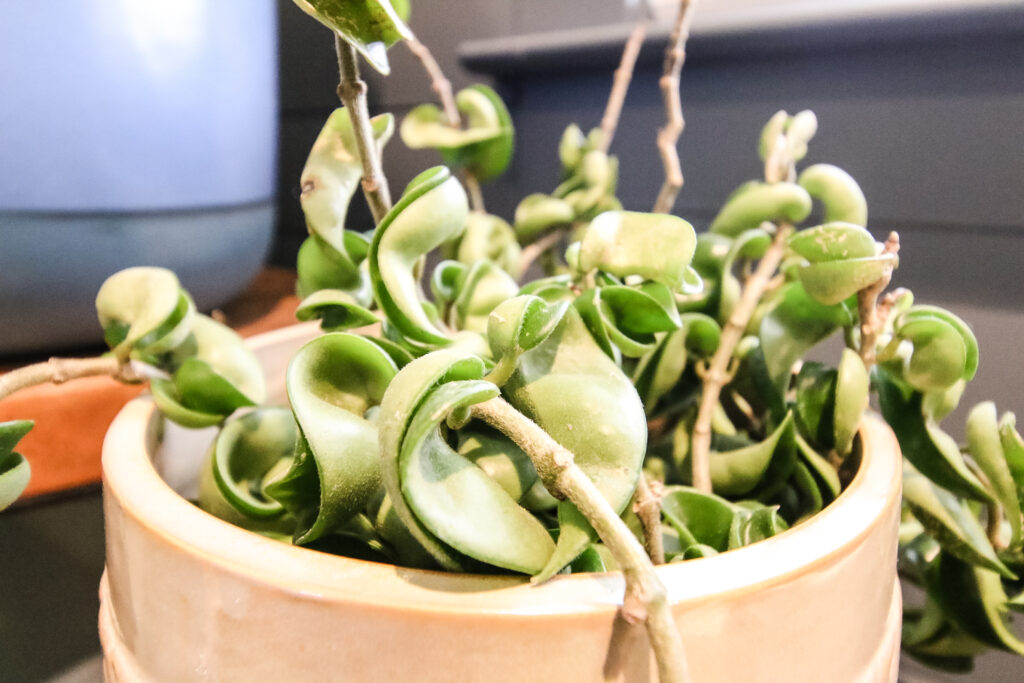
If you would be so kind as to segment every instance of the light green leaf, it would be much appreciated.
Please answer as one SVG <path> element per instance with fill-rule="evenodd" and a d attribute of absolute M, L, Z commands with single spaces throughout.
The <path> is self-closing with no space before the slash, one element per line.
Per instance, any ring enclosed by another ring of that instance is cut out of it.
<path fill-rule="evenodd" d="M 762 492 L 768 497 L 777 490 L 791 474 L 796 461 L 795 444 L 795 431 L 791 411 L 783 421 L 765 440 L 748 446 L 726 451 L 712 451 L 710 455 L 710 472 L 713 490 L 721 495 L 742 496 L 755 491 Z"/>
<path fill-rule="evenodd" d="M 966 425 L 968 451 L 987 479 L 995 498 L 1002 507 L 1011 531 L 1010 548 L 1019 548 L 1022 542 L 1022 527 L 1021 508 L 1015 482 L 1009 469 L 1000 438 L 995 404 L 989 401 L 978 404 L 968 414 Z"/>
<path fill-rule="evenodd" d="M 878 253 L 878 247 L 872 235 L 860 225 L 836 221 L 799 231 L 789 238 L 787 246 L 811 263 L 834 261 L 872 257 Z"/>
<path fill-rule="evenodd" d="M 0 511 L 8 507 L 18 499 L 29 483 L 31 469 L 28 461 L 20 454 L 13 451 L 17 444 L 34 426 L 34 422 L 30 420 L 15 420 L 0 423 Z"/>
<path fill-rule="evenodd" d="M 824 208 L 825 221 L 841 221 L 865 227 L 867 223 L 867 205 L 863 192 L 853 177 L 838 167 L 827 164 L 816 164 L 803 169 L 797 181 L 813 198 L 821 202 Z"/>
<path fill-rule="evenodd" d="M 188 295 L 182 290 L 176 275 L 169 270 L 153 267 L 133 267 L 115 273 L 104 282 L 96 296 L 96 310 L 107 341 L 117 357 L 125 358 L 133 350 L 149 353 L 159 353 L 171 350 L 182 342 L 189 333 L 194 307 Z"/>
<path fill-rule="evenodd" d="M 694 255 L 696 244 L 696 236 L 691 225 L 682 219 L 671 215 L 618 211 L 609 211 L 597 216 L 588 226 L 581 242 L 578 267 L 584 272 L 599 269 L 621 278 L 631 275 L 638 275 L 646 279 L 662 283 L 675 291 L 682 291 L 686 278 L 686 272 Z"/>
<path fill-rule="evenodd" d="M 412 34 L 388 0 L 293 0 L 298 7 L 338 34 L 361 53 L 376 70 L 385 75 L 390 72 L 386 52 L 389 47 L 401 40 L 411 38 Z"/>
<path fill-rule="evenodd" d="M 296 310 L 296 318 L 301 321 L 321 320 L 321 328 L 326 331 L 343 331 L 349 329 L 362 327 L 379 322 L 379 318 L 372 312 L 356 303 L 353 297 L 343 290 L 325 289 L 317 291 L 303 299 Z"/>
<path fill-rule="evenodd" d="M 810 213 L 812 204 L 810 195 L 798 185 L 786 182 L 773 183 L 751 182 L 742 186 L 729 197 L 709 228 L 711 232 L 734 237 L 747 230 L 761 227 L 763 222 L 798 224 L 805 220 Z"/>

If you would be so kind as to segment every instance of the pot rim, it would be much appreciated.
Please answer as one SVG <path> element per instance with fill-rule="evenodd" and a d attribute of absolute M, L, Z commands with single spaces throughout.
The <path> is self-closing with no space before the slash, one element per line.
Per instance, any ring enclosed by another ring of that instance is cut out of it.
<path fill-rule="evenodd" d="M 145 395 L 128 403 L 113 422 L 104 441 L 102 458 L 105 504 L 116 504 L 146 532 L 202 562 L 210 563 L 223 571 L 315 600 L 374 605 L 383 608 L 470 613 L 486 612 L 528 616 L 578 614 L 615 610 L 622 604 L 623 582 L 621 573 L 560 575 L 541 585 L 530 585 L 526 577 L 473 575 L 413 569 L 331 555 L 275 541 L 237 527 L 204 512 L 174 491 L 159 475 L 152 462 L 161 422 L 151 398 Z M 877 416 L 867 415 L 861 426 L 862 463 L 852 482 L 833 503 L 805 522 L 774 537 L 716 556 L 657 567 L 671 603 L 692 605 L 727 598 L 736 600 L 805 574 L 824 571 L 865 540 L 877 526 L 887 523 L 886 511 L 899 504 L 902 460 L 894 434 Z M 293 348 L 298 339 L 312 335 L 308 323 L 254 336 L 248 341 L 257 353 L 281 345 Z"/>

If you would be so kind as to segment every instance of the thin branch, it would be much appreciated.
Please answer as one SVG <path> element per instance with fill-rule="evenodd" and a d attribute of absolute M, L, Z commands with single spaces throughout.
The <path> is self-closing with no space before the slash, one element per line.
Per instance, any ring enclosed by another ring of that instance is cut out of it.
<path fill-rule="evenodd" d="M 668 602 L 666 592 L 646 552 L 587 475 L 576 465 L 573 454 L 560 445 L 535 423 L 499 397 L 473 406 L 471 414 L 507 435 L 531 458 L 541 479 L 552 495 L 570 500 L 586 518 L 612 553 L 622 569 L 626 584 L 621 614 L 627 622 L 633 624 L 644 622 L 658 666 L 659 678 L 663 683 L 687 680 L 687 674 L 681 639 Z"/>
<path fill-rule="evenodd" d="M 540 255 L 557 245 L 564 235 L 565 231 L 561 229 L 551 232 L 534 242 L 526 246 L 521 252 L 519 262 L 519 272 L 523 278 L 532 264 Z"/>
<path fill-rule="evenodd" d="M 619 66 L 614 73 L 613 84 L 600 126 L 602 132 L 600 150 L 607 152 L 614 137 L 639 53 L 647 33 L 649 21 L 645 19 L 637 24 L 626 42 Z"/>
<path fill-rule="evenodd" d="M 436 93 L 446 117 L 448 125 L 454 128 L 461 128 L 462 121 L 458 110 L 451 83 L 425 44 L 414 37 L 404 41 L 409 49 L 419 60 L 430 78 L 432 90 Z M 463 183 L 466 188 L 471 207 L 474 211 L 485 212 L 485 206 L 482 192 L 479 181 L 474 174 L 466 170 L 463 174 Z"/>
<path fill-rule="evenodd" d="M 464 170 L 463 175 L 463 183 L 466 189 L 471 209 L 481 213 L 485 212 L 485 203 L 480 183 L 476 176 L 468 170 Z"/>
<path fill-rule="evenodd" d="M 431 86 L 441 103 L 449 124 L 453 127 L 461 127 L 461 119 L 456 104 L 451 83 L 446 77 L 439 65 L 428 48 L 416 38 L 412 37 L 404 41 L 408 48 L 420 61 L 431 80 Z"/>
<path fill-rule="evenodd" d="M 26 366 L 9 372 L 0 376 L 0 400 L 22 389 L 44 384 L 60 384 L 74 379 L 93 376 L 108 376 L 118 381 L 133 382 L 140 379 L 132 369 L 130 365 L 112 357 L 103 356 L 94 358 L 52 358 L 47 361 Z"/>
<path fill-rule="evenodd" d="M 893 301 L 884 299 L 881 304 L 877 304 L 878 296 L 890 284 L 895 264 L 886 269 L 879 280 L 858 292 L 858 306 L 860 321 L 860 343 L 859 354 L 866 368 L 870 370 L 876 359 L 876 348 L 878 336 L 884 327 Z M 901 246 L 897 232 L 890 233 L 881 254 L 897 255 Z"/>
<path fill-rule="evenodd" d="M 646 475 L 641 471 L 631 509 L 637 514 L 643 528 L 645 541 L 645 549 L 654 565 L 665 564 L 664 546 L 661 528 L 661 502 L 664 492 L 663 484 L 656 479 L 648 482 Z"/>
<path fill-rule="evenodd" d="M 388 184 L 383 172 L 380 159 L 373 135 L 366 96 L 367 90 L 366 83 L 360 78 L 356 52 L 353 47 L 341 38 L 339 34 L 335 34 L 335 45 L 339 67 L 339 84 L 337 88 L 338 97 L 349 111 L 356 142 L 363 168 L 362 187 L 375 222 L 379 224 L 391 207 L 391 199 Z"/>
<path fill-rule="evenodd" d="M 666 111 L 666 125 L 659 130 L 657 141 L 659 151 L 664 165 L 666 177 L 652 211 L 658 213 L 667 213 L 672 210 L 677 196 L 683 186 L 684 180 L 676 146 L 685 126 L 680 95 L 680 75 L 686 56 L 685 48 L 688 38 L 695 0 L 681 0 L 676 21 L 665 57 L 663 74 L 659 82 Z"/>
<path fill-rule="evenodd" d="M 730 367 L 733 353 L 745 330 L 755 309 L 785 254 L 786 242 L 794 228 L 786 223 L 777 228 L 773 241 L 745 286 L 740 300 L 727 321 L 721 335 L 719 345 L 702 377 L 703 383 L 701 399 L 694 428 L 691 447 L 692 485 L 699 490 L 711 493 L 712 487 L 710 477 L 710 452 L 712 415 L 723 388 L 731 378 Z"/>

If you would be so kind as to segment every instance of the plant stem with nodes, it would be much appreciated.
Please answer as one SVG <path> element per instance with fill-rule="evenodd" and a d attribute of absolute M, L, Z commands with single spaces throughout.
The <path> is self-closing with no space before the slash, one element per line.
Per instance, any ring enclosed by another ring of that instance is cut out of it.
<path fill-rule="evenodd" d="M 130 364 L 111 356 L 104 356 L 92 358 L 51 358 L 47 361 L 33 364 L 14 370 L 0 376 L 0 400 L 20 390 L 42 384 L 60 384 L 74 379 L 95 376 L 108 376 L 118 381 L 126 382 L 135 382 L 141 379 L 132 369 Z"/>
<path fill-rule="evenodd" d="M 366 96 L 367 86 L 360 76 L 355 49 L 335 33 L 335 46 L 339 67 L 339 84 L 337 88 L 337 95 L 349 112 L 357 147 L 363 167 L 362 188 L 375 222 L 379 224 L 391 207 L 391 199 L 388 184 L 383 172 L 380 159 L 374 139 Z"/>
<path fill-rule="evenodd" d="M 419 60 L 430 78 L 432 90 L 436 93 L 446 117 L 448 125 L 454 128 L 460 128 L 462 123 L 450 80 L 446 76 L 427 46 L 413 36 L 405 41 L 408 48 Z M 466 188 L 471 207 L 474 211 L 485 212 L 485 206 L 482 192 L 479 181 L 474 174 L 467 170 L 463 174 L 463 182 Z"/>
<path fill-rule="evenodd" d="M 719 345 L 708 366 L 700 375 L 703 383 L 701 399 L 693 431 L 691 447 L 692 485 L 699 490 L 711 493 L 710 464 L 711 425 L 713 413 L 724 386 L 731 380 L 732 372 L 730 368 L 733 353 L 745 330 L 756 307 L 785 254 L 787 240 L 794 230 L 790 224 L 780 224 L 776 229 L 772 242 L 747 281 L 740 299 L 730 316 L 722 332 Z"/>
<path fill-rule="evenodd" d="M 664 492 L 662 481 L 654 480 L 648 482 L 646 475 L 641 471 L 633 500 L 632 507 L 643 527 L 645 542 L 645 548 L 652 562 L 656 565 L 665 564 L 663 539 L 661 529 L 661 502 Z"/>
<path fill-rule="evenodd" d="M 666 592 L 647 553 L 587 475 L 576 465 L 574 455 L 552 439 L 543 429 L 504 400 L 498 397 L 473 406 L 470 414 L 505 434 L 529 456 L 544 484 L 554 496 L 567 499 L 574 504 L 590 523 L 621 567 L 626 583 L 621 615 L 630 624 L 645 623 L 662 682 L 683 681 L 688 678 L 681 640 L 667 598 Z"/>
<path fill-rule="evenodd" d="M 859 354 L 866 368 L 870 370 L 876 359 L 876 347 L 878 337 L 885 325 L 894 300 L 894 295 L 887 295 L 879 304 L 878 297 L 891 281 L 894 265 L 887 268 L 881 277 L 876 282 L 857 292 L 860 323 L 860 339 Z M 881 254 L 898 254 L 900 247 L 899 235 L 895 232 L 890 232 Z"/>
<path fill-rule="evenodd" d="M 666 111 L 666 125 L 659 130 L 657 141 L 659 151 L 664 165 L 666 177 L 653 208 L 653 213 L 669 213 L 673 208 L 677 195 L 683 186 L 684 180 L 676 146 L 685 126 L 680 95 L 680 75 L 686 56 L 685 47 L 688 40 L 693 6 L 697 0 L 681 0 L 676 21 L 665 56 L 663 74 L 659 82 Z"/>
<path fill-rule="evenodd" d="M 601 151 L 607 152 L 614 137 L 628 90 L 634 71 L 636 62 L 647 33 L 649 23 L 648 19 L 643 19 L 636 25 L 626 43 L 622 54 L 620 63 L 614 74 L 613 84 L 600 126 L 602 132 L 600 146 Z"/>

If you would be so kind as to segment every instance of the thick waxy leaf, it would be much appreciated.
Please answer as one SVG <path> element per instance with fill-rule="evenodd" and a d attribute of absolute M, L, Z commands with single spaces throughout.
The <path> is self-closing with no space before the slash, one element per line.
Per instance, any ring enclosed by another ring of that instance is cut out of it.
<path fill-rule="evenodd" d="M 264 408 L 226 422 L 211 447 L 208 461 L 200 478 L 199 507 L 224 520 L 251 530 L 287 532 L 294 530 L 295 520 L 286 514 L 285 507 L 267 495 L 266 488 L 274 477 L 284 473 L 294 454 L 298 431 L 290 411 L 285 408 Z"/>
<path fill-rule="evenodd" d="M 372 66 L 381 73 L 386 75 L 390 72 L 386 50 L 398 41 L 412 37 L 411 32 L 395 10 L 389 0 L 293 0 L 301 9 L 337 33 L 363 55 Z"/>
<path fill-rule="evenodd" d="M 812 448 L 798 433 L 796 439 L 798 453 L 801 461 L 808 469 L 816 479 L 823 494 L 823 502 L 826 503 L 837 498 L 841 491 L 841 483 L 836 469 L 829 463 L 827 459 Z"/>
<path fill-rule="evenodd" d="M 674 298 L 667 286 L 657 282 L 648 282 L 638 286 L 615 285 L 587 290 L 573 302 L 597 342 L 612 359 L 618 362 L 621 356 L 639 357 L 653 349 L 656 341 L 655 333 L 679 329 L 680 321 Z"/>
<path fill-rule="evenodd" d="M 812 298 L 799 283 L 790 283 L 782 289 L 774 306 L 763 318 L 760 327 L 759 336 L 768 372 L 773 382 L 781 393 L 788 385 L 793 364 L 804 356 L 807 351 L 826 338 L 841 326 L 852 325 L 852 317 L 848 309 L 842 305 L 826 306 Z"/>
<path fill-rule="evenodd" d="M 396 512 L 389 496 L 385 495 L 376 516 L 375 523 L 375 528 L 380 537 L 388 544 L 401 566 L 417 568 L 436 569 L 438 565 L 430 555 L 409 531 Z"/>
<path fill-rule="evenodd" d="M 520 501 L 538 481 L 538 476 L 530 458 L 515 444 L 505 436 L 491 429 L 475 425 L 459 432 L 459 442 L 458 453 L 477 466 L 501 487 L 514 501 Z"/>
<path fill-rule="evenodd" d="M 878 256 L 814 263 L 799 269 L 798 275 L 807 293 L 825 305 L 833 305 L 841 302 L 879 280 L 887 270 L 896 267 L 897 257 L 892 254 L 882 254 Z"/>
<path fill-rule="evenodd" d="M 402 122 L 400 134 L 404 143 L 412 149 L 433 148 L 441 151 L 447 164 L 465 168 L 480 180 L 488 180 L 503 174 L 511 160 L 513 148 L 513 126 L 506 107 L 495 91 L 487 86 L 478 84 L 462 90 L 456 95 L 456 106 L 465 119 L 465 128 L 450 126 L 443 112 L 434 104 L 426 104 L 415 107 Z"/>
<path fill-rule="evenodd" d="M 709 228 L 712 232 L 734 237 L 747 230 L 758 228 L 765 222 L 798 224 L 807 218 L 811 210 L 812 204 L 810 195 L 798 185 L 786 182 L 773 183 L 751 182 L 740 187 L 729 197 Z"/>
<path fill-rule="evenodd" d="M 877 388 L 881 412 L 897 436 L 902 454 L 919 471 L 933 482 L 959 496 L 984 502 L 990 500 L 990 494 L 967 467 L 955 441 L 931 420 L 925 417 L 922 410 L 922 394 L 900 383 L 880 368 L 876 368 Z"/>
<path fill-rule="evenodd" d="M 288 474 L 271 489 L 271 494 L 297 517 L 296 542 L 304 544 L 332 531 L 362 509 L 379 490 L 381 479 L 377 427 L 366 418 L 368 411 L 379 404 L 389 383 L 398 371 L 394 360 L 378 345 L 362 337 L 344 333 L 330 333 L 314 339 L 301 348 L 290 361 L 286 379 L 289 400 L 307 446 L 299 450 Z"/>
<path fill-rule="evenodd" d="M 520 242 L 524 244 L 531 242 L 541 235 L 553 229 L 571 224 L 575 218 L 575 211 L 567 202 L 561 199 L 538 193 L 529 195 L 520 201 L 516 209 L 514 219 L 514 228 Z"/>
<path fill-rule="evenodd" d="M 426 355 L 408 364 L 390 383 L 382 401 L 379 421 L 381 466 L 384 484 L 396 514 L 409 532 L 440 566 L 451 571 L 463 571 L 469 561 L 442 541 L 424 526 L 407 502 L 403 492 L 399 461 L 412 417 L 424 400 L 439 386 L 449 382 L 480 379 L 485 371 L 483 361 L 477 356 L 444 348 Z"/>
<path fill-rule="evenodd" d="M 788 239 L 788 245 L 791 249 L 811 263 L 823 262 L 874 257 L 878 252 L 877 244 L 869 231 L 859 225 L 845 222 L 831 222 L 798 232 Z"/>
<path fill-rule="evenodd" d="M 815 199 L 821 202 L 824 208 L 824 216 L 826 221 L 841 221 L 865 227 L 867 223 L 867 205 L 863 192 L 853 177 L 838 167 L 827 164 L 815 164 L 804 169 L 798 178 L 798 184 L 802 187 Z"/>
<path fill-rule="evenodd" d="M 1007 598 L 999 574 L 964 562 L 944 552 L 929 568 L 927 579 L 930 594 L 939 602 L 948 618 L 965 633 L 989 646 L 1024 655 L 1024 643 L 1017 638 L 1007 621 L 1006 612 Z"/>
<path fill-rule="evenodd" d="M 678 383 L 686 367 L 687 353 L 684 343 L 686 332 L 681 329 L 662 336 L 656 347 L 641 358 L 633 374 L 634 384 L 644 403 L 644 408 L 647 413 L 651 413 L 661 398 Z"/>
<path fill-rule="evenodd" d="M 125 357 L 134 350 L 153 354 L 168 351 L 182 343 L 189 333 L 194 307 L 188 295 L 182 290 L 176 275 L 169 270 L 153 267 L 135 267 L 120 271 L 111 276 L 103 283 L 96 297 L 96 308 L 106 341 L 117 356 Z"/>
<path fill-rule="evenodd" d="M 532 574 L 543 568 L 554 550 L 554 543 L 543 525 L 512 498 L 499 484 L 471 462 L 451 449 L 440 435 L 439 424 L 452 412 L 498 395 L 498 388 L 486 381 L 457 381 L 441 385 L 426 397 L 411 419 L 399 454 L 399 471 L 402 491 L 408 505 L 427 529 L 441 540 L 464 554 L 492 565 Z"/>
<path fill-rule="evenodd" d="M 985 535 L 985 531 L 966 503 L 947 491 L 934 485 L 924 476 L 908 466 L 904 468 L 903 487 L 903 499 L 925 530 L 939 542 L 945 552 L 953 554 L 966 562 L 993 570 L 1009 578 L 1015 578 L 1013 574 L 999 559 Z"/>
<path fill-rule="evenodd" d="M 796 459 L 795 431 L 792 414 L 790 412 L 783 421 L 764 441 L 740 448 L 724 451 L 712 451 L 710 455 L 710 471 L 713 490 L 720 494 L 730 496 L 743 496 L 756 490 L 767 498 L 779 489 L 792 472 Z"/>
<path fill-rule="evenodd" d="M 464 234 L 458 242 L 455 255 L 461 263 L 470 264 L 481 259 L 487 259 L 498 265 L 513 278 L 519 277 L 519 261 L 521 252 L 514 229 L 504 220 L 496 216 L 475 211 L 468 214 Z"/>
<path fill-rule="evenodd" d="M 599 269 L 621 278 L 631 275 L 639 275 L 646 279 L 660 282 L 675 291 L 682 291 L 687 278 L 686 272 L 694 255 L 696 236 L 691 225 L 682 219 L 671 215 L 620 211 L 608 211 L 596 217 L 586 229 L 580 246 L 579 267 L 584 272 Z"/>
<path fill-rule="evenodd" d="M 14 420 L 0 423 L 0 510 L 7 508 L 18 498 L 27 486 L 30 478 L 30 466 L 27 460 L 21 455 L 13 451 L 17 444 L 34 426 L 34 422 L 30 420 Z"/>
<path fill-rule="evenodd" d="M 425 254 L 458 236 L 464 228 L 468 210 L 466 194 L 459 182 L 443 167 L 436 167 L 422 173 L 411 181 L 402 198 L 382 220 L 375 233 L 368 257 L 371 277 L 377 302 L 391 323 L 406 337 L 425 344 L 446 345 L 451 339 L 431 319 L 424 308 L 424 302 L 416 272 L 416 265 Z"/>
<path fill-rule="evenodd" d="M 266 391 L 264 376 L 258 361 L 236 332 L 205 315 L 195 314 L 192 320 L 190 337 L 179 348 L 176 355 L 183 356 L 170 381 L 155 378 L 151 383 L 154 399 L 158 407 L 168 418 L 186 427 L 199 428 L 215 424 L 239 408 L 259 404 L 265 399 Z"/>
<path fill-rule="evenodd" d="M 960 380 L 969 381 L 974 377 L 978 366 L 978 347 L 976 338 L 966 323 L 956 316 L 941 308 L 928 306 L 914 306 L 900 316 L 894 324 L 894 333 L 897 339 L 909 342 L 913 350 L 903 358 L 903 379 L 920 391 L 946 391 Z"/>
<path fill-rule="evenodd" d="M 354 301 L 360 305 L 367 306 L 373 299 L 373 294 L 365 263 L 359 264 L 364 258 L 369 245 L 361 235 L 347 230 L 344 234 L 344 241 L 348 247 L 346 253 L 339 252 L 317 235 L 311 235 L 301 244 L 297 257 L 297 269 L 298 273 L 297 294 L 304 298 L 320 290 L 330 289 L 344 291 L 353 297 Z"/>
<path fill-rule="evenodd" d="M 351 295 L 341 290 L 326 289 L 315 292 L 302 300 L 296 311 L 296 318 L 301 321 L 321 319 L 321 328 L 326 331 L 339 331 L 366 326 L 379 322 L 379 318 L 372 312 L 356 303 Z"/>
<path fill-rule="evenodd" d="M 723 551 L 728 548 L 730 527 L 737 512 L 732 503 L 714 494 L 700 492 L 689 487 L 672 486 L 666 488 L 662 501 L 662 513 L 679 534 L 681 544 L 688 546 L 697 543 L 710 547 L 717 551 Z"/>
<path fill-rule="evenodd" d="M 1007 464 L 1016 484 L 1019 497 L 1024 491 L 1024 441 L 1016 429 L 1016 421 L 1014 413 L 1006 412 L 1001 418 L 999 424 L 1000 438 Z"/>
<path fill-rule="evenodd" d="M 1016 486 L 1005 457 L 1000 437 L 995 404 L 991 402 L 977 404 L 969 413 L 966 424 L 968 451 L 987 479 L 995 498 L 1002 507 L 1011 531 L 1010 548 L 1019 548 L 1022 541 L 1022 528 L 1021 509 Z"/>
<path fill-rule="evenodd" d="M 630 381 L 596 344 L 576 312 L 570 308 L 555 329 L 539 346 L 521 355 L 516 371 L 505 385 L 503 391 L 514 406 L 536 422 L 558 442 L 575 455 L 576 462 L 593 481 L 615 510 L 619 513 L 631 500 L 646 448 L 646 420 L 640 400 Z M 585 548 L 592 531 L 575 508 L 568 502 L 559 505 L 560 533 L 557 552 L 538 578 L 548 577 L 561 569 Z"/>
<path fill-rule="evenodd" d="M 779 514 L 778 507 L 770 507 L 760 506 L 748 508 L 738 507 L 730 528 L 728 550 L 743 547 L 778 534 L 785 530 L 789 527 Z"/>
<path fill-rule="evenodd" d="M 499 361 L 487 378 L 500 386 L 504 384 L 515 369 L 519 358 L 523 353 L 539 345 L 554 331 L 570 305 L 567 300 L 549 304 L 539 297 L 531 295 L 520 295 L 501 303 L 492 311 L 488 321 L 487 332 L 488 343 L 493 357 Z"/>
<path fill-rule="evenodd" d="M 796 399 L 795 412 L 797 423 L 802 433 L 814 444 L 826 450 L 831 450 L 834 446 L 834 426 L 837 371 L 817 362 L 807 362 L 802 365 L 795 382 L 796 390 Z"/>
<path fill-rule="evenodd" d="M 320 237 L 336 251 L 347 255 L 344 225 L 350 200 L 357 189 L 364 173 L 348 109 L 343 107 L 335 110 L 328 119 L 313 145 L 300 177 L 301 194 L 300 200 L 310 234 Z M 371 118 L 371 123 L 374 145 L 379 155 L 393 133 L 394 121 L 390 113 Z"/>
<path fill-rule="evenodd" d="M 519 286 L 506 272 L 493 262 L 481 259 L 460 273 L 454 288 L 455 297 L 452 303 L 452 324 L 455 329 L 472 331 L 482 333 L 487 332 L 489 316 L 498 305 L 518 294 Z"/>
<path fill-rule="evenodd" d="M 833 424 L 834 447 L 840 456 L 844 456 L 850 452 L 865 409 L 868 404 L 870 385 L 869 375 L 862 361 L 857 353 L 845 347 L 838 367 L 836 387 L 835 408 Z"/>

